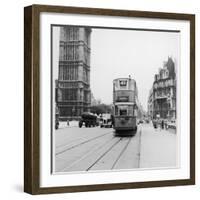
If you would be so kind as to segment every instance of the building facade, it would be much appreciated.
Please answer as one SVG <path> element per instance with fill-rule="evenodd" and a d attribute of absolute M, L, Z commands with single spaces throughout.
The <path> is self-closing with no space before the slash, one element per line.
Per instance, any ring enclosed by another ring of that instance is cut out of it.
<path fill-rule="evenodd" d="M 163 66 L 164 67 L 159 69 L 159 73 L 155 75 L 153 85 L 151 90 L 150 91 L 148 101 L 148 115 L 152 118 L 157 118 L 172 119 L 176 119 L 176 75 L 175 62 L 169 57 L 166 63 L 165 61 Z"/>
<path fill-rule="evenodd" d="M 148 104 L 147 104 L 148 106 L 147 111 L 148 109 L 148 113 L 147 113 L 150 118 L 154 117 L 153 116 L 153 88 L 151 88 L 150 92 L 149 90 Z"/>
<path fill-rule="evenodd" d="M 88 111 L 90 107 L 91 102 L 90 79 L 90 47 L 91 29 L 89 28 L 78 27 L 68 26 L 64 26 L 60 28 L 59 65 L 58 76 L 56 87 L 56 102 L 59 112 L 59 120 L 79 119 L 82 113 Z"/>

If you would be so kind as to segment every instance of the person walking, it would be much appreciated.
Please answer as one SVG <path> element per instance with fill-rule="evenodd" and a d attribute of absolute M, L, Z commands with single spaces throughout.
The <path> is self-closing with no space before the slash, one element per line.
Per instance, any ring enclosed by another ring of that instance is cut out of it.
<path fill-rule="evenodd" d="M 162 118 L 161 125 L 162 129 L 164 129 L 164 120 Z"/>
<path fill-rule="evenodd" d="M 161 125 L 163 124 L 161 123 L 162 121 L 160 118 L 158 121 L 159 129 L 160 132 L 162 127 Z"/>
<path fill-rule="evenodd" d="M 153 121 L 153 125 L 154 129 L 157 129 L 157 120 L 155 119 L 153 119 L 152 123 Z"/>

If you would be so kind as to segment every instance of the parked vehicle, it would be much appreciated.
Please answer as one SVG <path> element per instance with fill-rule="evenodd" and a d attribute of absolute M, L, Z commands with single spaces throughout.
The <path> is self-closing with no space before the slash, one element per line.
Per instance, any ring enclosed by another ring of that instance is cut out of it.
<path fill-rule="evenodd" d="M 140 119 L 139 121 L 138 119 L 138 124 L 140 124 L 144 123 L 144 120 Z"/>
<path fill-rule="evenodd" d="M 83 113 L 81 117 L 81 120 L 79 121 L 79 125 L 80 129 L 84 124 L 85 126 L 86 127 L 92 127 L 97 126 L 99 125 L 97 116 L 92 113 L 86 112 L 87 113 Z"/>
<path fill-rule="evenodd" d="M 112 128 L 113 123 L 112 122 L 112 115 L 109 113 L 106 113 L 102 114 L 102 115 L 100 119 L 100 127 L 103 128 L 103 127 L 108 128 Z"/>
<path fill-rule="evenodd" d="M 165 126 L 167 130 L 169 128 L 176 129 L 176 120 L 169 120 L 165 123 L 167 124 Z"/>

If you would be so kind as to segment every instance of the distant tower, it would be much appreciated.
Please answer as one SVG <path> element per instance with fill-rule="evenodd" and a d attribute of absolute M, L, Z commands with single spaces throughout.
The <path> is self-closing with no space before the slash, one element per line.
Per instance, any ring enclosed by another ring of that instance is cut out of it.
<path fill-rule="evenodd" d="M 59 111 L 60 116 L 60 120 L 74 119 L 78 119 L 83 112 L 87 112 L 91 104 L 90 78 L 90 46 L 91 28 L 84 28 L 69 26 L 64 26 L 60 28 L 60 36 L 59 59 L 58 87 L 57 90 L 57 104 Z"/>

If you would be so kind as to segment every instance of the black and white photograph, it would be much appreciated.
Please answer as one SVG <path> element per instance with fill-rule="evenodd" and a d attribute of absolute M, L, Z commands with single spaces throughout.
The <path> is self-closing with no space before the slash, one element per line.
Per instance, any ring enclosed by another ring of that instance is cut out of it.
<path fill-rule="evenodd" d="M 177 103 L 178 73 L 180 66 L 180 30 L 174 30 L 104 27 L 82 26 L 52 24 L 51 29 L 51 141 L 51 171 L 56 174 L 63 173 L 80 173 L 136 170 L 155 169 L 170 169 L 179 167 L 179 146 L 180 140 L 177 111 L 178 107 Z"/>
<path fill-rule="evenodd" d="M 25 80 L 24 84 L 25 94 L 25 104 L 24 165 L 25 191 L 32 194 L 41 194 L 139 188 L 185 185 L 195 184 L 195 15 L 184 13 L 152 12 L 148 11 L 126 10 L 39 5 L 33 5 L 25 9 L 25 23 L 24 66 Z"/>

